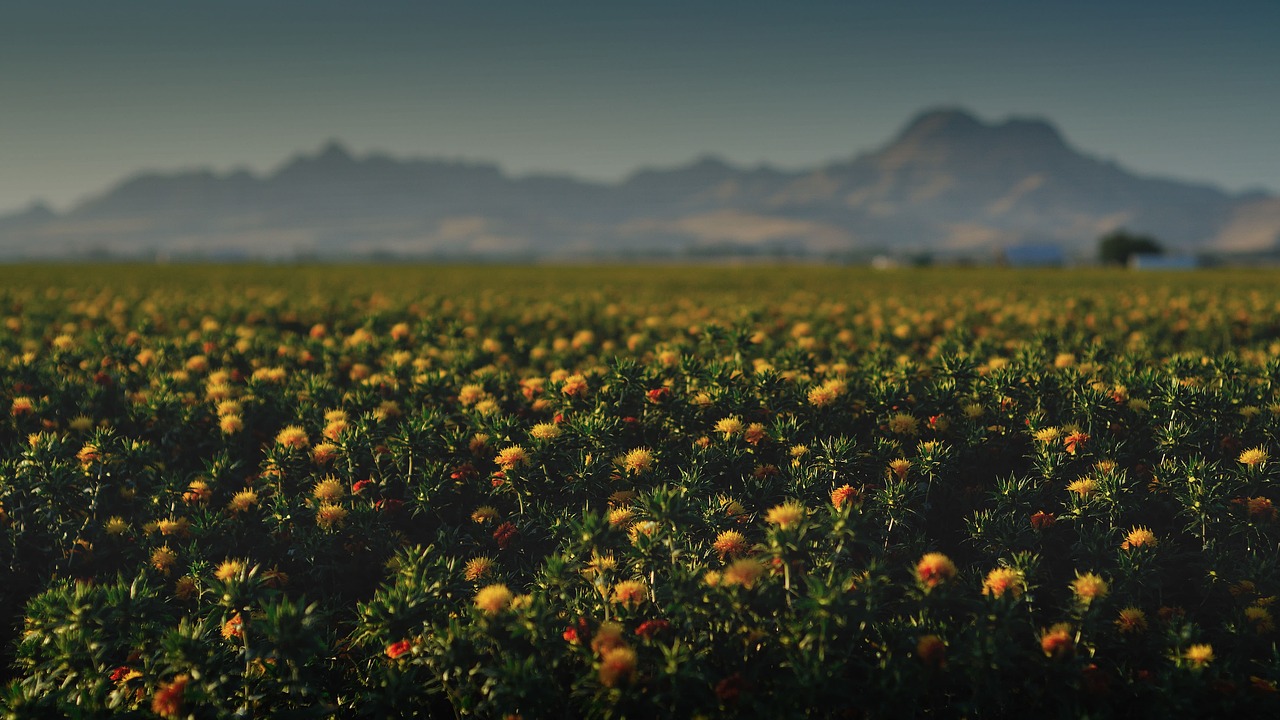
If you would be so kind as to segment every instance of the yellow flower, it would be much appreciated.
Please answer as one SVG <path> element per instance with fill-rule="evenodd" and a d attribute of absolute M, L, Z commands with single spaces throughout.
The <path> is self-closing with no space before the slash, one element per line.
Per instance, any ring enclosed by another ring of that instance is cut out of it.
<path fill-rule="evenodd" d="M 1212 646 L 1209 644 L 1193 644 L 1184 652 L 1183 657 L 1192 667 L 1197 669 L 1205 667 L 1212 662 L 1215 658 Z"/>
<path fill-rule="evenodd" d="M 907 413 L 897 413 L 890 417 L 887 424 L 889 431 L 897 435 L 906 435 L 913 436 L 918 433 L 919 422 L 917 418 Z"/>
<path fill-rule="evenodd" d="M 1036 432 L 1034 435 L 1035 440 L 1043 444 L 1050 444 L 1057 440 L 1061 435 L 1060 429 L 1056 427 L 1046 427 Z"/>
<path fill-rule="evenodd" d="M 479 524 L 484 524 L 495 520 L 498 516 L 498 511 L 491 506 L 482 506 L 475 509 L 471 515 L 472 521 Z"/>
<path fill-rule="evenodd" d="M 806 516 L 806 511 L 803 505 L 798 501 L 793 500 L 774 507 L 767 512 L 766 521 L 784 530 L 799 523 Z"/>
<path fill-rule="evenodd" d="M 739 556 L 745 553 L 748 548 L 747 541 L 744 535 L 737 531 L 731 530 L 720 532 L 712 546 L 722 558 L 726 556 L 735 557 Z"/>
<path fill-rule="evenodd" d="M 635 607 L 642 603 L 646 598 L 649 590 L 643 582 L 636 580 L 626 580 L 618 583 L 614 586 L 613 602 L 629 607 Z"/>
<path fill-rule="evenodd" d="M 316 511 L 316 522 L 319 527 L 327 530 L 343 524 L 348 513 L 345 507 L 332 503 L 322 503 Z"/>
<path fill-rule="evenodd" d="M 215 572 L 215 577 L 224 582 L 228 582 L 238 577 L 245 568 L 246 564 L 241 560 L 228 559 L 221 563 Z"/>
<path fill-rule="evenodd" d="M 168 575 L 177 561 L 177 554 L 166 545 L 153 551 L 150 559 L 152 566 L 164 574 Z"/>
<path fill-rule="evenodd" d="M 129 524 L 122 518 L 118 516 L 111 516 L 105 524 L 105 531 L 110 535 L 121 535 L 129 529 Z"/>
<path fill-rule="evenodd" d="M 345 494 L 345 489 L 342 483 L 334 477 L 327 477 L 315 485 L 312 494 L 314 498 L 320 501 L 328 503 L 332 503 L 342 498 Z"/>
<path fill-rule="evenodd" d="M 607 517 L 608 521 L 611 526 L 623 529 L 629 528 L 635 519 L 635 511 L 627 507 L 612 508 Z"/>
<path fill-rule="evenodd" d="M 496 569 L 496 565 L 495 561 L 487 557 L 476 557 L 467 562 L 464 569 L 464 576 L 466 580 L 471 581 L 481 580 L 491 575 Z"/>
<path fill-rule="evenodd" d="M 1244 613 L 1246 620 L 1252 624 L 1258 633 L 1267 633 L 1275 629 L 1273 618 L 1269 610 L 1265 607 L 1256 605 L 1245 608 Z"/>
<path fill-rule="evenodd" d="M 513 593 L 503 584 L 493 584 L 479 590 L 474 599 L 475 606 L 487 615 L 495 615 L 505 609 L 514 597 Z"/>
<path fill-rule="evenodd" d="M 748 589 L 752 587 L 765 572 L 765 565 L 752 558 L 745 558 L 734 561 L 717 579 L 719 583 L 727 586 L 740 585 Z M 708 584 L 714 584 L 709 581 Z"/>
<path fill-rule="evenodd" d="M 1125 550 L 1144 547 L 1153 548 L 1157 546 L 1158 542 L 1157 538 L 1151 530 L 1145 527 L 1134 527 L 1128 534 L 1121 547 Z"/>
<path fill-rule="evenodd" d="M 1089 605 L 1093 600 L 1100 599 L 1108 594 L 1108 585 L 1101 577 L 1090 572 L 1082 575 L 1078 574 L 1072 584 L 1072 590 L 1077 600 L 1084 605 Z"/>
<path fill-rule="evenodd" d="M 732 416 L 721 419 L 717 422 L 714 428 L 716 432 L 722 433 L 725 439 L 729 439 L 734 435 L 742 432 L 744 426 L 742 420 L 738 417 Z"/>
<path fill-rule="evenodd" d="M 1252 468 L 1263 464 L 1268 460 L 1269 455 L 1263 448 L 1259 446 L 1244 451 L 1239 455 L 1238 460 L 1240 463 Z"/>
<path fill-rule="evenodd" d="M 284 428 L 276 435 L 276 443 L 289 448 L 302 449 L 308 447 L 309 441 L 305 430 L 299 426 L 291 425 Z"/>
<path fill-rule="evenodd" d="M 256 492 L 250 489 L 246 489 L 235 494 L 232 498 L 228 506 L 229 510 L 234 513 L 238 513 L 246 511 L 258 503 L 258 496 Z"/>
<path fill-rule="evenodd" d="M 652 451 L 647 448 L 637 448 L 628 452 L 622 459 L 621 466 L 628 474 L 637 475 L 641 474 L 651 469 L 654 462 Z"/>
<path fill-rule="evenodd" d="M 1066 489 L 1071 492 L 1082 498 L 1087 497 L 1097 489 L 1097 482 L 1091 478 L 1080 478 L 1068 485 Z"/>
<path fill-rule="evenodd" d="M 531 428 L 530 433 L 531 437 L 540 440 L 551 440 L 559 437 L 562 433 L 561 429 L 556 423 L 538 423 Z"/>
<path fill-rule="evenodd" d="M 495 463 L 499 465 L 503 470 L 511 470 L 517 466 L 528 462 L 528 455 L 524 448 L 517 445 L 512 445 L 501 450 L 495 458 Z"/>
<path fill-rule="evenodd" d="M 229 414 L 219 418 L 219 428 L 223 434 L 232 435 L 243 430 L 244 425 L 242 417 L 237 414 Z"/>

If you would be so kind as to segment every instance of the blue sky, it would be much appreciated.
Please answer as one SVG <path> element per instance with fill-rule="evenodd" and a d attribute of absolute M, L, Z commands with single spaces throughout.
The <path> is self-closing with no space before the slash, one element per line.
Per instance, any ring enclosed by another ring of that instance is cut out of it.
<path fill-rule="evenodd" d="M 347 1 L 7 0 L 0 12 L 0 212 L 42 197 L 62 209 L 136 170 L 199 167 L 269 169 L 298 151 L 312 151 L 329 138 L 339 138 L 358 151 L 494 160 L 516 174 L 545 170 L 613 180 L 640 166 L 675 165 L 710 152 L 741 163 L 797 168 L 849 157 L 885 143 L 913 114 L 935 105 L 965 106 L 990 121 L 1014 115 L 1049 117 L 1077 147 L 1145 173 L 1208 181 L 1229 189 L 1280 188 L 1280 6 L 1275 0 L 1128 2 L 928 1 L 862 2 L 667 2 Z"/>

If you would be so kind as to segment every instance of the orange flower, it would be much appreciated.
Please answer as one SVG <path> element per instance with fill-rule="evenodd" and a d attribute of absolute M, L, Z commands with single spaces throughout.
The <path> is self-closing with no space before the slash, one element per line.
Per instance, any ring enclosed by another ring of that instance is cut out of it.
<path fill-rule="evenodd" d="M 1135 607 L 1126 607 L 1120 611 L 1115 622 L 1118 631 L 1123 634 L 1128 634 L 1139 633 L 1145 631 L 1148 625 L 1145 614 L 1143 611 Z"/>
<path fill-rule="evenodd" d="M 1079 447 L 1088 442 L 1090 438 L 1088 434 L 1078 431 L 1076 431 L 1064 438 L 1064 444 L 1068 453 L 1073 455 L 1077 453 Z"/>
<path fill-rule="evenodd" d="M 11 415 L 14 417 L 31 414 L 34 410 L 34 402 L 30 397 L 20 396 L 13 399 L 11 405 Z"/>
<path fill-rule="evenodd" d="M 1041 636 L 1041 647 L 1046 657 L 1060 658 L 1065 657 L 1073 653 L 1075 648 L 1070 625 L 1063 623 L 1059 623 L 1044 631 Z"/>
<path fill-rule="evenodd" d="M 649 590 L 643 582 L 635 580 L 626 580 L 616 584 L 614 588 L 613 601 L 628 607 L 635 607 L 642 603 L 646 598 Z"/>
<path fill-rule="evenodd" d="M 221 630 L 222 637 L 226 640 L 230 640 L 244 637 L 244 622 L 240 613 L 235 613 L 223 626 Z"/>
<path fill-rule="evenodd" d="M 491 558 L 485 557 L 476 557 L 467 562 L 464 569 L 464 576 L 467 581 L 474 581 L 484 579 L 493 573 L 496 568 L 496 564 Z"/>
<path fill-rule="evenodd" d="M 916 651 L 917 657 L 926 665 L 936 668 L 941 668 L 946 666 L 946 647 L 944 642 L 938 635 L 928 634 L 920 637 L 917 644 Z"/>
<path fill-rule="evenodd" d="M 1007 593 L 1016 598 L 1021 596 L 1025 589 L 1025 583 L 1022 573 L 1016 569 L 1005 567 L 1000 567 L 989 572 L 984 581 L 982 591 L 983 595 L 989 595 L 997 598 L 1002 597 Z"/>
<path fill-rule="evenodd" d="M 953 578 L 957 572 L 956 565 L 945 555 L 938 552 L 932 552 L 926 554 L 921 558 L 916 567 L 917 580 L 927 588 L 931 589 Z"/>
<path fill-rule="evenodd" d="M 160 687 L 152 698 L 151 708 L 152 712 L 163 717 L 177 717 L 181 711 L 184 699 L 185 689 L 189 681 L 189 675 L 182 674 L 177 676 L 169 683 Z"/>
<path fill-rule="evenodd" d="M 726 568 L 718 581 L 726 586 L 739 585 L 749 589 L 758 581 L 765 571 L 765 567 L 757 560 L 750 558 L 744 558 L 736 561 Z"/>
<path fill-rule="evenodd" d="M 610 650 L 603 654 L 599 675 L 601 683 L 607 687 L 614 687 L 621 682 L 629 682 L 633 680 L 636 673 L 637 655 L 634 650 L 625 646 L 621 646 Z"/>
<path fill-rule="evenodd" d="M 846 484 L 832 491 L 831 496 L 832 504 L 838 509 L 842 509 L 846 503 L 857 503 L 860 498 L 861 494 L 858 490 L 847 484 Z"/>
<path fill-rule="evenodd" d="M 733 530 L 727 530 L 718 535 L 713 547 L 722 558 L 726 556 L 735 557 L 742 555 L 747 551 L 748 547 L 746 539 L 740 532 Z"/>

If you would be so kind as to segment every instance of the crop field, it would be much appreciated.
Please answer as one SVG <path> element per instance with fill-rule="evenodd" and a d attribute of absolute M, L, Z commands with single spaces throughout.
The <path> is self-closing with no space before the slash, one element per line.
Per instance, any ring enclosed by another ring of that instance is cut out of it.
<path fill-rule="evenodd" d="M 873 270 L 817 267 L 332 267 L 63 265 L 0 268 L 0 701 L 9 717 L 842 717 L 1280 717 L 1276 598 L 1280 593 L 1280 274 L 1219 271 L 1158 275 L 1117 271 Z"/>

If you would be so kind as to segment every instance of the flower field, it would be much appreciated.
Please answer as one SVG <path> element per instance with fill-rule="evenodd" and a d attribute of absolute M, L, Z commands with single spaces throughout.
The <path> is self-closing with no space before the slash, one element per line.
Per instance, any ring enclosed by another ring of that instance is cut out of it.
<path fill-rule="evenodd" d="M 1218 271 L 1164 276 L 1107 271 L 1045 272 L 789 268 L 213 267 L 0 267 L 0 701 L 9 717 L 949 717 L 1127 717 L 1278 716 L 1280 705 L 1276 618 L 1280 583 L 1280 275 Z"/>

